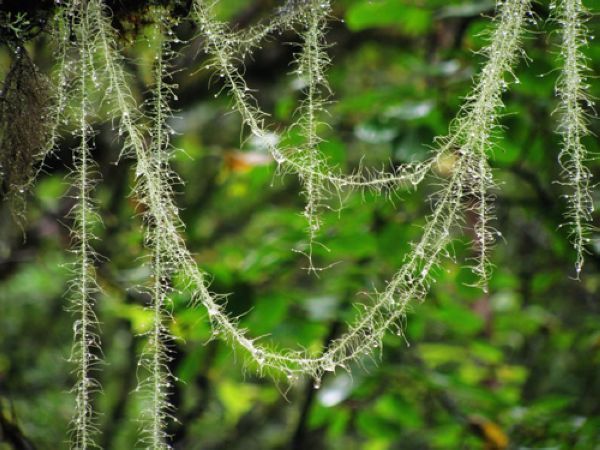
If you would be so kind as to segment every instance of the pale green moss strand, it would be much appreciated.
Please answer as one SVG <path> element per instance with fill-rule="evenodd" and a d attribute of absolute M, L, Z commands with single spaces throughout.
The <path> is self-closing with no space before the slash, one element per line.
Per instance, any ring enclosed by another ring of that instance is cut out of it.
<path fill-rule="evenodd" d="M 372 190 L 378 192 L 388 192 L 400 186 L 410 185 L 415 186 L 420 183 L 435 162 L 433 160 L 422 163 L 405 164 L 392 172 L 373 171 L 363 171 L 348 175 L 341 174 L 339 170 L 328 166 L 323 162 L 317 168 L 308 164 L 292 149 L 283 149 L 270 141 L 264 125 L 265 114 L 259 109 L 244 79 L 236 65 L 241 64 L 234 45 L 227 40 L 228 30 L 226 25 L 215 20 L 210 7 L 203 0 L 194 0 L 192 18 L 198 23 L 207 52 L 214 58 L 205 68 L 214 69 L 223 82 L 232 99 L 235 108 L 239 113 L 244 124 L 252 134 L 265 143 L 274 159 L 284 173 L 289 172 L 296 174 L 305 180 L 316 179 L 319 183 L 335 193 L 341 190 Z M 305 24 L 310 21 L 305 10 L 300 21 Z M 308 2 L 311 7 L 314 3 Z"/>
<path fill-rule="evenodd" d="M 73 153 L 74 167 L 71 178 L 76 189 L 76 203 L 71 214 L 75 222 L 72 229 L 73 243 L 73 250 L 76 260 L 73 271 L 74 279 L 71 284 L 72 303 L 71 308 L 77 318 L 74 324 L 74 343 L 71 360 L 75 365 L 76 385 L 74 389 L 76 399 L 75 414 L 72 420 L 71 448 L 84 450 L 97 447 L 94 438 L 97 433 L 94 408 L 92 402 L 94 393 L 101 389 L 98 383 L 93 377 L 93 372 L 99 361 L 95 354 L 100 348 L 100 342 L 97 333 L 97 321 L 94 309 L 94 296 L 98 290 L 95 278 L 94 253 L 90 242 L 94 238 L 91 228 L 99 220 L 94 210 L 91 194 L 94 183 L 93 179 L 94 163 L 90 155 L 89 141 L 93 138 L 88 118 L 92 114 L 89 87 L 93 71 L 89 63 L 93 39 L 90 29 L 88 10 L 84 4 L 80 4 L 75 7 L 71 7 L 69 12 L 72 17 L 78 55 L 76 63 L 78 68 L 77 93 L 79 103 L 75 111 L 78 123 L 78 134 L 79 144 Z"/>
<path fill-rule="evenodd" d="M 321 139 L 317 131 L 321 123 L 319 117 L 323 111 L 326 98 L 330 91 L 325 74 L 325 68 L 329 63 L 329 58 L 324 48 L 325 42 L 326 20 L 331 8 L 328 1 L 311 1 L 309 5 L 305 27 L 302 36 L 303 40 L 302 49 L 296 60 L 296 72 L 299 78 L 306 81 L 305 96 L 295 114 L 299 119 L 293 127 L 297 127 L 306 142 L 295 151 L 294 158 L 308 169 L 306 174 L 298 173 L 304 189 L 302 193 L 305 198 L 305 206 L 303 214 L 307 222 L 308 246 L 307 251 L 299 251 L 307 257 L 309 263 L 308 271 L 319 271 L 313 264 L 313 250 L 321 224 L 320 214 L 323 207 L 322 203 L 327 194 L 327 187 L 323 185 L 324 179 L 314 174 L 327 172 L 327 164 L 318 147 Z"/>
<path fill-rule="evenodd" d="M 146 214 L 146 222 L 145 238 L 146 244 L 152 251 L 152 272 L 153 284 L 150 290 L 151 301 L 149 308 L 152 314 L 152 324 L 147 336 L 147 342 L 140 362 L 148 372 L 148 378 L 137 389 L 146 395 L 145 401 L 150 405 L 143 411 L 142 430 L 142 442 L 149 448 L 155 450 L 169 450 L 167 430 L 169 421 L 174 420 L 173 412 L 174 408 L 169 401 L 168 396 L 175 379 L 168 366 L 169 358 L 169 344 L 173 339 L 169 329 L 170 313 L 167 309 L 169 289 L 168 284 L 175 265 L 164 248 L 166 239 L 164 228 L 155 222 L 151 214 Z M 166 81 L 169 76 L 172 37 L 172 33 L 168 23 L 158 23 L 156 32 L 157 50 L 154 68 L 154 78 L 155 84 L 152 89 L 151 110 L 152 126 L 150 130 L 151 140 L 149 154 L 154 172 L 163 178 L 168 176 L 167 166 L 171 147 L 170 140 L 171 129 L 166 121 L 173 116 L 168 103 L 173 97 L 170 85 Z M 164 12 L 158 9 L 155 14 L 162 18 Z"/>
<path fill-rule="evenodd" d="M 281 372 L 293 377 L 301 373 L 307 373 L 319 379 L 323 372 L 332 370 L 364 355 L 372 353 L 374 348 L 381 347 L 381 339 L 386 329 L 402 317 L 409 302 L 423 298 L 427 290 L 431 271 L 441 256 L 449 239 L 451 225 L 457 222 L 462 198 L 465 194 L 464 187 L 470 185 L 464 170 L 474 165 L 477 155 L 472 152 L 466 152 L 458 157 L 454 174 L 442 192 L 434 213 L 429 219 L 424 235 L 403 267 L 388 285 L 384 293 L 374 293 L 374 304 L 361 313 L 346 335 L 338 340 L 319 357 L 308 356 L 305 352 L 291 351 L 272 351 L 246 336 L 246 330 L 240 329 L 236 321 L 227 316 L 218 296 L 209 291 L 204 273 L 198 269 L 181 236 L 177 209 L 173 203 L 168 181 L 152 163 L 152 159 L 139 136 L 143 134 L 138 123 L 134 121 L 124 121 L 122 125 L 126 133 L 126 146 L 135 152 L 142 199 L 148 206 L 156 225 L 164 230 L 165 250 L 169 256 L 188 277 L 195 289 L 194 297 L 205 306 L 216 334 L 247 352 L 260 372 L 269 371 Z M 135 107 L 133 99 L 122 89 L 125 84 L 124 75 L 114 49 L 114 41 L 103 27 L 105 31 L 100 33 L 108 73 L 113 77 L 114 95 L 119 106 L 130 118 Z M 508 2 L 503 7 L 514 13 L 522 6 L 522 2 Z M 465 131 L 472 122 L 459 120 L 455 130 Z M 456 142 L 454 134 L 441 145 L 443 149 L 451 148 L 448 142 Z M 514 20 L 503 16 L 500 20 Z M 462 117 L 468 109 L 461 112 Z"/>
<path fill-rule="evenodd" d="M 567 210 L 565 214 L 570 231 L 570 238 L 576 254 L 575 265 L 576 278 L 579 278 L 585 259 L 586 248 L 590 240 L 592 214 L 594 209 L 591 191 L 591 173 L 586 164 L 589 158 L 587 150 L 582 141 L 583 137 L 589 134 L 584 106 L 591 110 L 592 104 L 588 94 L 587 73 L 587 61 L 581 49 L 587 44 L 588 36 L 584 23 L 586 13 L 580 0 L 562 0 L 558 5 L 557 20 L 562 30 L 562 41 L 560 47 L 562 66 L 560 77 L 557 83 L 556 92 L 560 100 L 558 111 L 560 115 L 559 130 L 562 136 L 562 148 L 558 157 L 562 168 L 562 184 L 570 188 L 571 193 L 567 195 Z"/>
<path fill-rule="evenodd" d="M 455 135 L 454 142 L 459 154 L 471 154 L 470 163 L 465 169 L 468 176 L 466 180 L 465 191 L 469 193 L 467 197 L 475 200 L 471 208 L 477 218 L 474 228 L 474 244 L 478 255 L 472 268 L 479 280 L 477 284 L 486 292 L 490 273 L 489 253 L 497 234 L 488 224 L 494 217 L 491 191 L 495 185 L 487 157 L 493 145 L 492 140 L 497 124 L 498 110 L 503 107 L 502 96 L 509 86 L 508 75 L 517 80 L 511 69 L 519 57 L 526 18 L 531 16 L 529 0 L 500 0 L 497 4 L 497 26 L 489 38 L 490 44 L 480 52 L 487 58 L 481 73 L 477 76 L 475 87 L 457 119 L 451 127 L 450 136 Z"/>

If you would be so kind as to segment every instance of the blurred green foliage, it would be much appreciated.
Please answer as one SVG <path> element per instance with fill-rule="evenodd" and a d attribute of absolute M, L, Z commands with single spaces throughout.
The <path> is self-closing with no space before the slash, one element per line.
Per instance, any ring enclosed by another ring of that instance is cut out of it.
<path fill-rule="evenodd" d="M 320 390 L 313 390 L 309 379 L 292 387 L 253 376 L 227 344 L 212 339 L 205 312 L 188 308 L 185 294 L 174 295 L 172 333 L 177 337 L 171 369 L 180 380 L 171 396 L 179 422 L 170 429 L 176 449 L 534 449 L 600 449 L 600 246 L 596 235 L 581 282 L 573 281 L 573 256 L 562 223 L 561 186 L 552 183 L 558 178 L 558 137 L 555 130 L 556 25 L 548 21 L 548 2 L 535 4 L 539 19 L 527 37 L 528 64 L 519 64 L 519 82 L 507 94 L 502 136 L 490 157 L 499 183 L 496 227 L 503 232 L 493 256 L 495 267 L 489 295 L 469 286 L 474 280 L 464 261 L 472 255 L 468 216 L 464 234 L 453 243 L 456 262 L 446 261 L 425 304 L 414 305 L 406 324 L 406 338 L 389 335 L 380 354 L 359 362 L 351 371 L 329 374 Z M 240 145 L 240 122 L 225 97 L 214 98 L 220 83 L 209 78 L 193 42 L 178 49 L 178 94 L 174 165 L 186 184 L 177 188 L 189 245 L 201 267 L 213 276 L 212 289 L 229 294 L 227 310 L 252 332 L 277 346 L 316 349 L 341 332 L 356 311 L 352 303 L 370 301 L 359 292 L 383 287 L 420 231 L 436 181 L 432 179 L 417 190 L 398 191 L 392 200 L 351 195 L 341 213 L 333 201 L 325 219 L 320 262 L 333 265 L 318 277 L 305 273 L 306 260 L 290 249 L 301 247 L 306 238 L 297 181 L 290 177 L 279 178 L 264 149 L 250 138 Z M 329 34 L 333 64 L 329 71 L 334 96 L 321 150 L 345 169 L 424 159 L 435 136 L 444 134 L 481 62 L 473 52 L 483 46 L 482 33 L 494 8 L 492 2 L 379 0 L 336 0 Z M 39 182 L 30 204 L 25 242 L 3 204 L 0 247 L 0 414 L 41 449 L 66 448 L 67 424 L 72 413 L 70 350 L 72 319 L 65 311 L 69 234 L 62 218 L 72 204 L 64 178 L 70 162 L 68 136 Z M 130 194 L 133 176 L 127 161 L 114 165 L 120 146 L 109 124 L 98 121 L 95 154 L 104 180 L 96 190 L 104 226 L 98 229 L 99 281 L 103 291 L 97 301 L 106 363 L 98 374 L 104 392 L 96 398 L 103 448 L 135 449 L 140 407 L 134 395 L 137 358 L 149 320 L 141 287 L 148 282 L 138 202 Z M 275 127 L 289 124 L 301 93 L 289 71 L 295 35 L 271 37 L 246 65 L 246 76 Z M 219 3 L 221 17 L 244 24 L 268 15 L 274 1 L 226 0 Z M 143 41 L 126 47 L 132 66 L 137 97 L 143 99 L 150 79 L 152 51 Z M 53 59 L 44 35 L 28 46 L 36 62 L 47 71 Z M 593 74 L 599 72 L 600 45 L 587 48 Z M 177 32 L 189 40 L 195 31 L 184 23 Z M 596 137 L 585 140 L 592 153 L 600 150 Z M 6 51 L 0 56 L 0 66 L 5 72 L 9 62 Z M 597 35 L 600 25 L 595 16 L 588 26 Z M 592 96 L 600 96 L 600 85 L 592 79 Z M 600 132 L 597 121 L 591 121 L 591 131 Z M 592 163 L 592 172 L 600 174 L 600 164 Z M 0 449 L 12 449 L 7 440 Z"/>

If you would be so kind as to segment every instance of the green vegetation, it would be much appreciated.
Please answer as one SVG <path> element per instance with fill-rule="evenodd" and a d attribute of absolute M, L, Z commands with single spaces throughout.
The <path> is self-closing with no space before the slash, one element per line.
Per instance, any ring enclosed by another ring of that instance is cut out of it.
<path fill-rule="evenodd" d="M 418 6 L 397 0 L 289 1 L 282 6 L 230 0 L 126 4 L 71 0 L 38 7 L 6 5 L 0 17 L 6 71 L 0 112 L 3 215 L 0 321 L 5 337 L 0 347 L 0 448 L 264 448 L 594 448 L 598 440 L 598 303 L 600 254 L 594 220 L 595 128 L 591 76 L 600 58 L 592 40 L 594 23 L 579 0 L 533 5 L 527 0 L 499 0 L 497 4 L 428 1 Z"/>

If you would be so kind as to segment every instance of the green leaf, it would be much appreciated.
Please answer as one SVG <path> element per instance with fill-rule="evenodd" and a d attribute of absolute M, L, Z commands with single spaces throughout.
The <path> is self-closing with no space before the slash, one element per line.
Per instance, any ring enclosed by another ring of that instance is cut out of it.
<path fill-rule="evenodd" d="M 426 33 L 430 29 L 432 22 L 431 12 L 425 8 L 409 6 L 400 0 L 385 0 L 376 2 L 371 1 L 358 3 L 349 8 L 346 14 L 346 21 L 349 28 L 353 31 L 358 31 L 370 28 L 374 28 L 388 26 L 392 26 L 396 27 L 403 32 L 410 35 L 421 35 Z"/>

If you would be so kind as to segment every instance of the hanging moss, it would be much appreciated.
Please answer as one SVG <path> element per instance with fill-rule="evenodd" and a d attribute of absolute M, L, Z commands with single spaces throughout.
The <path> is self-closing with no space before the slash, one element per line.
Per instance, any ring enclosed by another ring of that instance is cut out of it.
<path fill-rule="evenodd" d="M 175 18 L 183 18 L 188 16 L 191 8 L 192 0 L 150 0 L 146 1 L 130 0 L 107 0 L 102 2 L 111 13 L 112 25 L 121 37 L 125 39 L 132 39 L 145 25 L 157 22 L 157 18 L 153 13 L 155 7 L 160 7 L 169 12 L 169 16 Z M 20 37 L 24 41 L 28 41 L 46 29 L 46 25 L 55 14 L 68 2 L 64 0 L 6 0 L 0 3 L 0 17 L 23 17 L 27 22 L 27 26 Z M 13 36 L 12 29 L 3 25 L 9 21 L 0 20 L 0 38 L 9 39 Z"/>
<path fill-rule="evenodd" d="M 2 197 L 9 200 L 14 216 L 20 220 L 23 214 L 25 205 L 25 195 L 34 179 L 38 164 L 44 155 L 51 127 L 47 114 L 52 104 L 52 94 L 51 85 L 47 77 L 40 73 L 23 47 L 18 44 L 14 51 L 14 57 L 8 73 L 4 81 L 0 101 L 0 166 L 3 173 L 1 189 Z"/>

